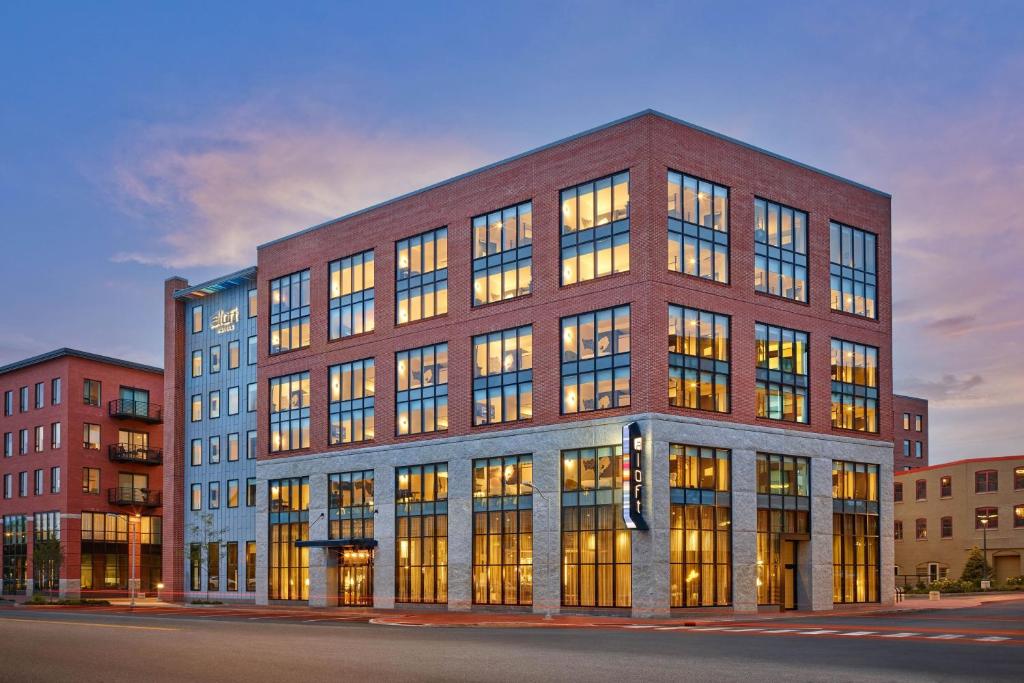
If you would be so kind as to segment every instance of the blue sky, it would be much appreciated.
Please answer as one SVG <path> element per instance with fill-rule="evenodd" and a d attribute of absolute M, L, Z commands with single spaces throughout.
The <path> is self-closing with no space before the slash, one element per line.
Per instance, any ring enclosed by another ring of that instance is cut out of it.
<path fill-rule="evenodd" d="M 254 262 L 256 244 L 477 166 L 650 106 L 894 194 L 895 389 L 931 399 L 933 459 L 1024 453 L 1024 321 L 1020 187 L 1024 187 L 1024 6 L 1020 3 L 558 3 L 300 3 L 8 3 L 0 11 L 0 271 L 8 289 L 0 304 L 0 363 L 66 345 L 162 364 L 162 280 L 175 273 L 196 281 Z"/>

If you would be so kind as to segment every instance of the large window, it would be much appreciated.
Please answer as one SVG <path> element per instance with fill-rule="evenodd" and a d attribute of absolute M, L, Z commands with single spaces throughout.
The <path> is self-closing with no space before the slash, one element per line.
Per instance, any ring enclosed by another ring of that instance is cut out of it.
<path fill-rule="evenodd" d="M 669 170 L 667 183 L 668 197 L 668 264 L 669 270 L 725 283 L 729 282 L 729 189 L 710 182 Z"/>
<path fill-rule="evenodd" d="M 396 411 L 397 415 L 396 430 L 398 435 L 404 435 L 444 431 L 448 429 L 448 343 L 442 343 L 396 353 Z"/>
<path fill-rule="evenodd" d="M 730 320 L 729 316 L 669 304 L 668 338 L 669 352 L 669 403 L 673 406 L 725 413 L 730 411 L 729 381 L 730 377 Z"/>
<path fill-rule="evenodd" d="M 755 264 L 755 287 L 757 291 L 801 302 L 807 302 L 807 213 L 760 198 L 754 200 Z"/>
<path fill-rule="evenodd" d="M 873 433 L 879 432 L 878 415 L 879 390 L 878 373 L 879 364 L 878 349 L 872 346 L 836 339 L 831 339 L 831 352 L 832 405 L 831 410 L 832 426 L 836 428 Z"/>
<path fill-rule="evenodd" d="M 374 539 L 374 470 L 329 474 L 328 502 L 329 522 L 329 539 Z"/>
<path fill-rule="evenodd" d="M 128 589 L 130 548 L 129 530 L 137 524 L 139 545 L 134 549 L 141 561 L 137 571 L 141 578 L 141 591 L 154 591 L 161 579 L 162 518 L 158 517 L 142 516 L 130 520 L 130 514 L 83 512 L 81 518 L 81 589 L 124 590 Z"/>
<path fill-rule="evenodd" d="M 309 371 L 270 379 L 270 452 L 288 451 L 309 447 L 310 414 Z"/>
<path fill-rule="evenodd" d="M 730 451 L 723 449 L 672 444 L 669 452 L 670 522 L 670 602 L 672 607 L 685 607 L 727 605 L 731 603 L 731 548 Z"/>
<path fill-rule="evenodd" d="M 833 461 L 832 472 L 833 506 L 833 579 L 835 603 L 877 602 L 879 598 L 879 465 L 844 461 Z"/>
<path fill-rule="evenodd" d="M 876 301 L 877 289 L 876 254 L 876 236 L 872 233 L 835 222 L 830 222 L 830 259 L 831 309 L 870 318 L 877 318 Z"/>
<path fill-rule="evenodd" d="M 270 281 L 270 353 L 275 354 L 308 346 L 310 342 L 310 270 L 305 270 Z"/>
<path fill-rule="evenodd" d="M 309 549 L 297 547 L 295 542 L 308 539 L 309 479 L 296 477 L 269 481 L 269 529 L 268 598 L 274 600 L 307 600 L 309 587 Z"/>
<path fill-rule="evenodd" d="M 627 305 L 561 318 L 562 344 L 562 414 L 570 414 L 630 405 L 630 307 Z"/>
<path fill-rule="evenodd" d="M 333 366 L 329 370 L 330 401 L 329 406 L 330 421 L 329 430 L 329 444 L 351 443 L 374 439 L 374 416 L 375 366 L 373 357 Z"/>
<path fill-rule="evenodd" d="M 473 424 L 478 425 L 499 423 L 531 418 L 533 414 L 532 325 L 477 336 L 473 338 L 473 379 L 474 399 Z"/>
<path fill-rule="evenodd" d="M 562 451 L 562 605 L 578 607 L 629 607 L 631 603 L 631 536 L 622 517 L 621 490 L 622 461 L 621 447 L 617 445 Z"/>
<path fill-rule="evenodd" d="M 473 604 L 518 605 L 532 605 L 533 584 L 532 455 L 514 455 L 475 460 L 473 466 Z"/>
<path fill-rule="evenodd" d="M 808 333 L 756 322 L 755 331 L 757 349 L 756 386 L 757 417 L 807 424 L 808 420 Z"/>
<path fill-rule="evenodd" d="M 448 309 L 448 271 L 447 228 L 440 228 L 396 242 L 396 315 L 397 325 L 446 314 Z"/>
<path fill-rule="evenodd" d="M 757 452 L 756 467 L 757 517 L 757 534 L 756 585 L 759 604 L 782 605 L 783 601 L 785 569 L 783 559 L 783 537 L 789 535 L 806 536 L 810 529 L 810 459 L 802 457 Z"/>
<path fill-rule="evenodd" d="M 947 498 L 952 496 L 952 487 L 951 476 L 948 475 L 940 477 L 940 498 Z"/>
<path fill-rule="evenodd" d="M 563 190 L 561 196 L 561 285 L 569 285 L 629 270 L 630 219 L 629 214 L 629 172 L 623 172 Z"/>
<path fill-rule="evenodd" d="M 400 603 L 447 603 L 448 551 L 448 472 L 446 463 L 396 468 L 396 577 L 395 600 Z"/>
<path fill-rule="evenodd" d="M 532 277 L 532 201 L 472 218 L 473 240 L 473 303 L 477 305 L 504 300 L 527 294 L 531 291 Z"/>
<path fill-rule="evenodd" d="M 101 389 L 102 385 L 100 381 L 88 379 L 85 379 L 83 383 L 83 397 L 85 405 L 99 406 L 101 401 Z"/>
<path fill-rule="evenodd" d="M 329 339 L 337 339 L 373 331 L 375 326 L 374 269 L 374 253 L 372 249 L 364 252 L 332 262 L 329 267 L 330 273 L 330 300 Z"/>
<path fill-rule="evenodd" d="M 26 591 L 27 575 L 27 554 L 28 548 L 27 517 L 23 515 L 4 515 L 2 519 L 3 527 L 2 560 L 2 578 L 3 594 L 22 594 Z"/>

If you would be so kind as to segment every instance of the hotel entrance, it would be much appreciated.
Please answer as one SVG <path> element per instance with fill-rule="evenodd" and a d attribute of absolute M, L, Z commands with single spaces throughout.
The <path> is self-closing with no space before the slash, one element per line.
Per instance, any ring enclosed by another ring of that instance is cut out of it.
<path fill-rule="evenodd" d="M 798 540 L 784 539 L 781 542 L 781 551 L 779 555 L 781 582 L 781 606 L 783 610 L 796 610 L 798 605 L 797 594 L 797 583 L 798 571 L 797 567 L 798 547 Z"/>
<path fill-rule="evenodd" d="M 373 556 L 374 552 L 371 548 L 351 546 L 338 549 L 338 605 L 346 606 L 373 607 Z"/>

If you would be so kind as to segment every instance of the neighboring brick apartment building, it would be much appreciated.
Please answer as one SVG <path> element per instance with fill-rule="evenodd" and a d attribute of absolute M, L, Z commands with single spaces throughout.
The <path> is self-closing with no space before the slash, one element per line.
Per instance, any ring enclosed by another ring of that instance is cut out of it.
<path fill-rule="evenodd" d="M 929 463 L 929 453 L 928 434 L 929 426 L 928 403 L 927 399 L 894 394 L 893 399 L 893 430 L 894 452 L 893 469 L 897 471 L 926 467 Z"/>
<path fill-rule="evenodd" d="M 258 385 L 256 491 L 256 601 L 299 600 L 314 605 L 446 604 L 450 610 L 502 604 L 546 611 L 618 608 L 640 615 L 665 614 L 675 607 L 717 607 L 748 611 L 766 606 L 826 609 L 837 603 L 892 600 L 891 507 L 892 449 L 890 196 L 650 110 L 646 111 L 261 246 L 258 252 Z M 167 364 L 183 377 L 191 302 L 174 295 L 184 281 L 168 281 Z M 168 402 L 184 418 L 187 393 L 168 382 Z M 180 443 L 168 457 L 185 457 Z"/>
<path fill-rule="evenodd" d="M 28 594 L 43 590 L 74 598 L 82 593 L 117 594 L 129 590 L 129 550 L 135 551 L 141 590 L 154 591 L 160 582 L 162 458 L 161 405 L 150 401 L 162 395 L 162 369 L 65 348 L 0 367 L 0 395 L 3 399 L 0 431 L 3 435 L 3 457 L 0 464 L 3 491 L 0 505 L 3 527 L 2 563 L 3 594 Z M 61 559 L 59 572 L 54 571 L 54 549 L 43 544 L 51 540 L 60 540 Z M 34 560 L 37 547 L 43 547 L 46 561 Z"/>
<path fill-rule="evenodd" d="M 1007 578 L 1024 575 L 1024 455 L 968 459 L 907 471 L 896 472 L 894 487 L 895 508 L 894 521 L 896 572 L 904 582 L 945 578 L 959 579 L 970 551 L 973 547 L 984 548 L 987 536 L 988 559 L 995 585 L 1002 584 Z"/>

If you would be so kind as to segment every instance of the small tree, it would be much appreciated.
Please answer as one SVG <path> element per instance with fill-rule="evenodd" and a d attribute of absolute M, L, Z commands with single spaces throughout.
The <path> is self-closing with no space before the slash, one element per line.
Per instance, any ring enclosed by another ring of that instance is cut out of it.
<path fill-rule="evenodd" d="M 34 577 L 37 585 L 45 590 L 59 590 L 59 577 L 64 558 L 60 540 L 53 537 L 49 537 L 37 540 L 33 543 L 33 559 Z"/>
<path fill-rule="evenodd" d="M 961 577 L 961 581 L 966 581 L 977 584 L 990 575 L 990 570 L 982 553 L 978 547 L 973 547 L 969 554 Z"/>
<path fill-rule="evenodd" d="M 227 530 L 225 527 L 217 528 L 214 521 L 214 515 L 210 512 L 199 515 L 199 521 L 189 526 L 191 538 L 199 542 L 200 546 L 200 567 L 207 567 L 206 589 L 205 594 L 207 603 L 209 599 L 210 591 L 209 566 L 210 562 L 209 549 L 211 544 L 216 544 L 218 549 L 216 560 L 219 567 L 221 541 Z"/>

